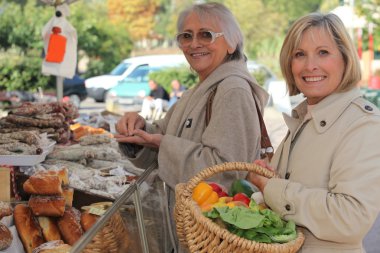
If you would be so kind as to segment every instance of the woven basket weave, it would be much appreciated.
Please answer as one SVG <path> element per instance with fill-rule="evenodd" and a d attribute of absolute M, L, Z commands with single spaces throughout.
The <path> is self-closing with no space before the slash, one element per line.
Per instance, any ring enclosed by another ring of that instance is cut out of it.
<path fill-rule="evenodd" d="M 175 189 L 176 195 L 176 202 L 174 211 L 174 215 L 178 237 L 181 244 L 188 248 L 192 252 L 205 252 L 226 253 L 237 252 L 242 253 L 247 252 L 270 253 L 289 253 L 298 252 L 304 241 L 304 236 L 301 231 L 297 230 L 297 238 L 290 242 L 281 244 L 277 243 L 261 243 L 249 240 L 238 236 L 231 233 L 203 215 L 199 207 L 192 199 L 192 191 L 199 182 L 203 181 L 217 173 L 228 171 L 243 171 L 254 172 L 263 176 L 270 178 L 275 176 L 274 172 L 270 171 L 252 163 L 232 162 L 209 167 L 203 170 L 196 175 L 185 184 L 178 184 Z"/>
<path fill-rule="evenodd" d="M 91 242 L 86 247 L 82 252 L 87 253 L 125 253 L 128 247 L 129 243 L 128 234 L 122 217 L 119 212 L 116 212 L 110 219 L 106 224 L 94 237 Z"/>

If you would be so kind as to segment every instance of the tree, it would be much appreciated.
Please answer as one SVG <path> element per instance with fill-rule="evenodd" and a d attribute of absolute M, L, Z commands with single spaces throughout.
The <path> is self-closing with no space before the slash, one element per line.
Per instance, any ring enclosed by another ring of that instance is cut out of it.
<path fill-rule="evenodd" d="M 113 23 L 125 26 L 131 37 L 135 41 L 137 41 L 149 38 L 155 24 L 155 15 L 158 8 L 158 0 L 131 0 L 127 1 L 123 0 L 108 0 L 108 4 L 109 16 Z"/>

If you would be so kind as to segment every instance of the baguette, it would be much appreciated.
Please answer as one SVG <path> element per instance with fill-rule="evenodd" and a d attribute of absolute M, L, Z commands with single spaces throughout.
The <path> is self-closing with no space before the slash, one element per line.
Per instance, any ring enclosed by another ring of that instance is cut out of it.
<path fill-rule="evenodd" d="M 58 228 L 56 220 L 54 218 L 50 217 L 42 216 L 38 216 L 40 217 L 37 217 L 40 228 L 41 226 L 43 236 L 48 243 L 50 241 L 61 240 L 61 236 Z"/>
<path fill-rule="evenodd" d="M 65 204 L 66 202 L 64 197 L 62 196 L 50 196 L 36 195 L 32 195 L 29 200 L 28 204 L 32 211 L 35 216 L 50 216 L 59 217 L 63 215 L 65 210 Z"/>
<path fill-rule="evenodd" d="M 32 213 L 30 209 L 27 205 L 23 204 L 18 204 L 14 209 L 14 220 L 17 231 L 22 242 L 26 253 L 32 253 L 33 249 L 45 242 L 42 236 L 41 230 Z"/>

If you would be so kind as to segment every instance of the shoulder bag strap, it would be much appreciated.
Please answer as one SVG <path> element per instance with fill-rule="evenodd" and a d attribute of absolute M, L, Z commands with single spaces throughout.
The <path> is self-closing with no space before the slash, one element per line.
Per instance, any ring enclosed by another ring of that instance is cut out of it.
<path fill-rule="evenodd" d="M 266 159 L 266 158 L 270 161 L 273 156 L 274 150 L 272 145 L 267 131 L 266 126 L 264 121 L 260 110 L 254 95 L 254 91 L 252 87 L 250 85 L 251 89 L 252 95 L 254 98 L 255 103 L 260 125 L 261 133 L 261 159 Z M 217 89 L 217 84 L 216 87 L 212 89 L 208 97 L 208 99 L 206 105 L 206 113 L 205 117 L 206 127 L 207 127 L 210 121 L 212 112 L 212 106 L 213 102 Z"/>

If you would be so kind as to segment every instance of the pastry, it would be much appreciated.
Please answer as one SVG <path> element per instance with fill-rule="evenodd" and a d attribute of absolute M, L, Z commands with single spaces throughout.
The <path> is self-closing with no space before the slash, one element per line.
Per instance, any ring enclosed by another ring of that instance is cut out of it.
<path fill-rule="evenodd" d="M 36 195 L 32 195 L 29 200 L 28 204 L 32 211 L 35 216 L 50 216 L 59 217 L 63 215 L 64 214 L 66 201 L 64 197 L 62 196 L 50 196 Z"/>

